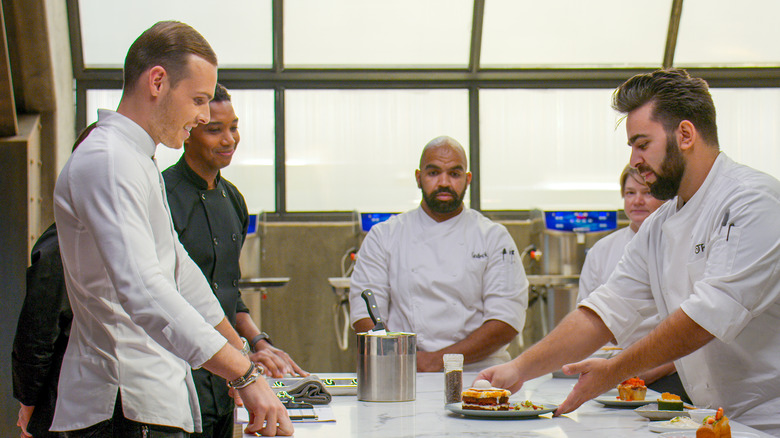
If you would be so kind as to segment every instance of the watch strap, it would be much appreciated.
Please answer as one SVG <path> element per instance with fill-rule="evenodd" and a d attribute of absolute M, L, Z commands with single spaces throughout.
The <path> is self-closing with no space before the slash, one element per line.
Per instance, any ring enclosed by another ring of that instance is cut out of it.
<path fill-rule="evenodd" d="M 252 338 L 250 346 L 252 350 L 252 351 L 256 351 L 255 349 L 258 342 L 262 340 L 264 340 L 270 344 L 273 345 L 273 344 L 268 334 L 264 332 L 259 333 L 259 334 Z"/>

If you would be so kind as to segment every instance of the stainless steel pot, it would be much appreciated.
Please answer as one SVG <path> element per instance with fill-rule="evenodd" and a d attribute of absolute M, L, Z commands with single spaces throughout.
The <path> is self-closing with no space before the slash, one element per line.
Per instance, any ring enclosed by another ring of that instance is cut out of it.
<path fill-rule="evenodd" d="M 408 401 L 416 400 L 416 335 L 409 333 L 391 333 L 381 336 L 365 333 L 357 333 L 358 358 L 357 363 L 357 399 L 363 401 L 385 402 Z"/>

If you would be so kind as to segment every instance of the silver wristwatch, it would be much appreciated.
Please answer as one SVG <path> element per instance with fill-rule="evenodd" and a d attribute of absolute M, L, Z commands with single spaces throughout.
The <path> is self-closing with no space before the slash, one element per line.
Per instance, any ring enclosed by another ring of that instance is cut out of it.
<path fill-rule="evenodd" d="M 246 338 L 242 337 L 241 338 L 241 339 L 243 343 L 241 350 L 242 355 L 247 356 L 249 355 L 250 351 L 251 351 L 250 346 Z"/>

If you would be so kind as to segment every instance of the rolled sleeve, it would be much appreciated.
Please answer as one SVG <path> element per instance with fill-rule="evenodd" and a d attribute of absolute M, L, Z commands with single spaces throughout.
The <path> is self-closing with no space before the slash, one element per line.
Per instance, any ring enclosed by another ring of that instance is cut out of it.
<path fill-rule="evenodd" d="M 161 331 L 164 335 L 173 351 L 193 368 L 199 368 L 222 348 L 226 345 L 227 341 L 221 334 L 208 325 L 201 324 L 193 325 L 191 320 L 199 318 L 199 314 L 192 308 L 186 308 Z M 192 338 L 198 339 L 197 347 L 192 345 Z"/>

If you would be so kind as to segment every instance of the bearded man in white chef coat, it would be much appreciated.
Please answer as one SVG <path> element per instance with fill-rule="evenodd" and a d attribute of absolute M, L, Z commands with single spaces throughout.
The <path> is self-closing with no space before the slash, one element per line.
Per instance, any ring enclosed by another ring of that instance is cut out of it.
<path fill-rule="evenodd" d="M 523 327 L 528 298 L 528 282 L 515 244 L 506 229 L 463 205 L 463 200 L 471 178 L 464 149 L 455 139 L 444 136 L 431 140 L 425 147 L 415 177 L 424 197 L 419 207 L 371 228 L 358 253 L 350 290 L 351 321 L 356 331 L 365 332 L 374 327 L 360 294 L 367 288 L 373 291 L 387 328 L 392 331 L 413 332 L 417 334 L 417 371 L 440 371 L 443 366 L 443 354 L 454 353 L 464 354 L 465 370 L 476 370 L 511 359 L 505 348 Z"/>
<path fill-rule="evenodd" d="M 673 359 L 688 394 L 697 406 L 722 407 L 729 418 L 780 437 L 780 246 L 780 181 L 770 176 L 732 161 L 719 150 L 714 103 L 705 82 L 676 69 L 637 75 L 619 87 L 613 96 L 613 107 L 626 115 L 626 128 L 632 163 L 649 184 L 653 195 L 660 199 L 671 199 L 647 219 L 627 247 L 622 259 L 607 283 L 594 291 L 544 339 L 510 363 L 482 371 L 479 376 L 498 386 L 517 391 L 525 381 L 561 367 L 569 374 L 582 373 L 577 385 L 555 414 L 567 413 L 632 376 Z M 610 360 L 583 359 L 610 339 L 621 342 L 634 334 L 644 317 L 657 311 L 664 320 L 632 346 Z"/>

